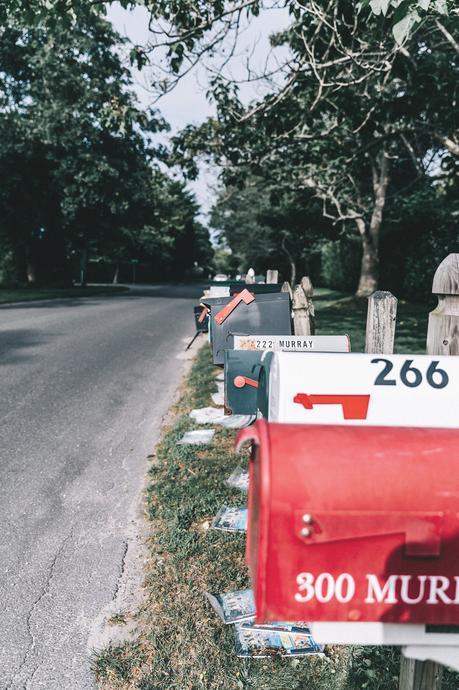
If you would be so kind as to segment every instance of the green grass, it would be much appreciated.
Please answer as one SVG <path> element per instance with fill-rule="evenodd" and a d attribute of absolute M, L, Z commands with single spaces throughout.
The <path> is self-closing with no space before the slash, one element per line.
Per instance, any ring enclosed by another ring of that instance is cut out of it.
<path fill-rule="evenodd" d="M 316 334 L 349 334 L 351 339 L 351 347 L 354 352 L 364 352 L 367 305 L 367 299 L 358 299 L 346 293 L 342 293 L 324 288 L 319 288 L 314 290 L 313 300 L 316 314 Z M 394 351 L 398 353 L 425 354 L 428 315 L 435 304 L 415 304 L 399 301 L 397 319 Z"/>
<path fill-rule="evenodd" d="M 100 689 L 147 690 L 298 690 L 305 688 L 330 690 L 332 681 L 339 680 L 337 687 L 351 689 L 346 684 L 349 654 L 343 649 L 332 649 L 326 657 L 311 657 L 305 661 L 278 659 L 242 660 L 235 657 L 232 628 L 221 623 L 204 597 L 204 591 L 220 592 L 248 587 L 248 575 L 244 560 L 245 536 L 209 530 L 209 523 L 222 504 L 245 505 L 246 495 L 226 486 L 224 481 L 236 466 L 247 461 L 247 456 L 236 456 L 233 451 L 234 431 L 218 430 L 213 444 L 208 447 L 177 446 L 176 442 L 184 432 L 196 427 L 187 414 L 194 407 L 209 404 L 211 394 L 216 388 L 209 349 L 206 345 L 199 353 L 189 378 L 186 390 L 178 405 L 176 420 L 159 445 L 155 460 L 150 469 L 150 482 L 147 498 L 148 512 L 152 523 L 151 556 L 146 579 L 147 601 L 137 616 L 142 633 L 136 646 L 106 651 L 95 657 L 93 665 Z M 132 656 L 140 659 L 130 667 L 130 678 L 126 680 L 126 669 Z"/>
<path fill-rule="evenodd" d="M 52 288 L 44 288 L 40 289 L 28 288 L 17 288 L 13 289 L 5 288 L 0 288 L 0 304 L 51 299 L 74 298 L 87 297 L 104 294 L 110 294 L 125 291 L 129 288 L 121 286 L 92 286 L 90 287 Z"/>

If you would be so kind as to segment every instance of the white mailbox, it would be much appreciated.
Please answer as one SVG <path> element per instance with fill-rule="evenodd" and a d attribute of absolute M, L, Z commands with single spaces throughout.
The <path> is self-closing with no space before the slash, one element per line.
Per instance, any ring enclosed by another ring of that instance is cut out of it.
<path fill-rule="evenodd" d="M 261 412 L 271 421 L 287 423 L 332 424 L 459 428 L 459 406 L 457 402 L 457 392 L 459 388 L 459 358 L 422 355 L 387 355 L 326 353 L 272 352 L 270 357 L 265 359 L 264 374 L 267 383 L 268 399 L 267 410 Z"/>

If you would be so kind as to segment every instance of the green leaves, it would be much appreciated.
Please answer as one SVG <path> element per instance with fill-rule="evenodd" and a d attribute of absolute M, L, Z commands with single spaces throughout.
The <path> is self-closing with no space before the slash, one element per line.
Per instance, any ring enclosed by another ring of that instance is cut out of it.
<path fill-rule="evenodd" d="M 422 19 L 415 8 L 403 15 L 393 26 L 392 30 L 394 38 L 398 45 L 402 45 L 410 35 L 413 29 Z"/>

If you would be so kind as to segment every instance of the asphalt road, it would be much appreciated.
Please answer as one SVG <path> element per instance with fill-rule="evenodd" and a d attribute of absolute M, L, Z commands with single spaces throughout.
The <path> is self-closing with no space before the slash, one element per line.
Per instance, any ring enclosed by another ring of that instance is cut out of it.
<path fill-rule="evenodd" d="M 193 335 L 192 300 L 200 294 L 199 289 L 180 286 L 169 288 L 153 286 L 114 296 L 11 305 L 0 309 L 0 689 L 81 690 L 94 687 L 88 661 L 88 642 L 97 617 L 116 595 L 123 567 L 130 512 L 139 499 L 146 471 L 146 455 L 151 452 L 162 418 L 171 403 L 183 369 L 184 337 Z"/>

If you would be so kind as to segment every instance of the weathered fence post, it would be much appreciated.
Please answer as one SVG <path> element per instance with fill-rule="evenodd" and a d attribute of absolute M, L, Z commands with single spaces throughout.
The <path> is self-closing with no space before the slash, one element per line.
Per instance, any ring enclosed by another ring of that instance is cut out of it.
<path fill-rule="evenodd" d="M 438 355 L 459 355 L 459 254 L 449 254 L 438 267 L 433 280 L 432 292 L 438 297 L 438 305 L 429 315 L 427 339 L 427 354 Z"/>
<path fill-rule="evenodd" d="M 293 298 L 293 296 L 292 289 L 289 282 L 287 281 L 285 281 L 282 285 L 281 292 L 287 292 L 290 296 L 291 301 Z"/>
<path fill-rule="evenodd" d="M 246 274 L 245 281 L 246 284 L 251 284 L 255 282 L 255 272 L 253 268 L 249 268 Z"/>
<path fill-rule="evenodd" d="M 313 293 L 313 287 L 309 277 L 303 277 L 300 285 L 295 286 L 293 293 L 293 307 L 294 329 L 295 335 L 314 335 L 314 309 L 311 298 Z"/>
<path fill-rule="evenodd" d="M 266 283 L 269 284 L 277 284 L 278 282 L 278 270 L 272 269 L 268 269 L 266 275 Z"/>
<path fill-rule="evenodd" d="M 373 354 L 393 354 L 397 309 L 398 299 L 388 291 L 377 291 L 368 298 L 368 306 L 365 345 L 365 352 Z"/>
<path fill-rule="evenodd" d="M 406 658 L 402 656 L 401 658 L 399 682 L 399 690 L 441 690 L 441 683 L 443 667 L 433 662 L 428 661 L 426 662 Z"/>

